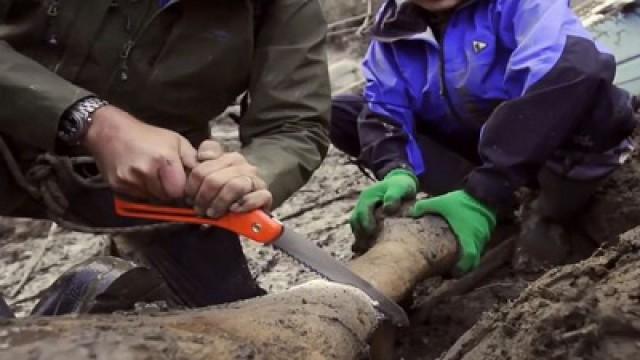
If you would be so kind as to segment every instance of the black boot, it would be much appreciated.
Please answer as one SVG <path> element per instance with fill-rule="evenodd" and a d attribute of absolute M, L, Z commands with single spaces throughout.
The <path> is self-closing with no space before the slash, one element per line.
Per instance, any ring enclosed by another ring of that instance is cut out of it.
<path fill-rule="evenodd" d="M 521 229 L 517 247 L 516 267 L 520 268 L 526 266 L 536 272 L 541 267 L 561 265 L 567 261 L 572 249 L 572 241 L 569 229 L 575 221 L 588 205 L 592 195 L 602 182 L 603 178 L 587 180 L 573 180 L 559 175 L 545 167 L 540 173 L 538 177 L 541 190 L 538 197 L 527 207 L 523 209 Z"/>
<path fill-rule="evenodd" d="M 571 249 L 570 242 L 568 238 L 568 234 L 563 225 L 548 218 L 544 217 L 536 211 L 534 205 L 534 209 L 527 210 L 523 215 L 520 233 L 518 237 L 516 249 L 516 260 L 514 266 L 521 271 L 525 271 L 538 272 L 550 266 L 555 266 L 563 264 L 569 256 Z"/>
<path fill-rule="evenodd" d="M 42 316 L 47 316 L 69 314 L 93 314 L 100 313 L 105 314 L 120 310 L 124 311 L 133 309 L 135 304 L 139 302 L 147 302 L 164 301 L 171 305 L 176 303 L 175 298 L 160 276 L 154 273 L 149 269 L 115 257 L 97 257 L 75 266 L 67 271 L 49 287 L 33 310 L 31 315 Z"/>

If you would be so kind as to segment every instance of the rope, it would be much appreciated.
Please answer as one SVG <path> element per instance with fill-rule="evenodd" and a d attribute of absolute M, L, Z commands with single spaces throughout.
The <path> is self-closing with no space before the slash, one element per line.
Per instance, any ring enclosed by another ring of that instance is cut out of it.
<path fill-rule="evenodd" d="M 49 153 L 45 153 L 37 157 L 35 163 L 25 174 L 20 167 L 7 143 L 0 136 L 0 152 L 11 174 L 19 187 L 26 191 L 31 198 L 44 205 L 47 211 L 47 217 L 52 221 L 69 230 L 86 233 L 105 234 L 123 234 L 145 232 L 163 229 L 177 228 L 184 225 L 171 223 L 159 223 L 118 227 L 99 227 L 86 225 L 77 219 L 73 219 L 73 215 L 68 213 L 69 202 L 60 186 L 60 182 L 67 184 L 74 184 L 89 189 L 98 190 L 109 189 L 108 185 L 104 182 L 101 176 L 83 176 L 74 170 L 83 165 L 92 165 L 96 163 L 91 157 L 73 157 L 57 156 Z"/>
<path fill-rule="evenodd" d="M 65 219 L 61 217 L 57 217 L 55 216 L 51 216 L 51 220 L 55 222 L 62 227 L 72 231 L 106 235 L 112 235 L 121 234 L 119 235 L 147 232 L 162 230 L 169 230 L 181 228 L 185 224 L 167 223 L 158 223 L 143 225 L 139 225 L 120 227 L 99 227 L 79 224 L 79 223 Z"/>

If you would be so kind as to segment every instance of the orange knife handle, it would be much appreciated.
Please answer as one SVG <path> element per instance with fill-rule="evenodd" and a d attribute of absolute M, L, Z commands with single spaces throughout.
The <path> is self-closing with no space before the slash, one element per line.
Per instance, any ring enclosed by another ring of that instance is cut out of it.
<path fill-rule="evenodd" d="M 214 219 L 202 218 L 211 225 L 225 229 L 246 237 L 253 240 L 264 244 L 268 244 L 278 239 L 283 231 L 283 225 L 263 211 L 259 210 L 255 210 L 247 213 L 230 213 L 218 219 Z"/>
<path fill-rule="evenodd" d="M 115 211 L 118 215 L 127 217 L 158 221 L 196 224 L 216 226 L 246 237 L 257 242 L 268 244 L 278 239 L 283 231 L 283 226 L 280 222 L 261 210 L 256 210 L 245 213 L 230 213 L 218 219 L 201 217 L 197 215 L 193 209 L 165 206 L 154 205 L 129 201 L 115 197 Z"/>

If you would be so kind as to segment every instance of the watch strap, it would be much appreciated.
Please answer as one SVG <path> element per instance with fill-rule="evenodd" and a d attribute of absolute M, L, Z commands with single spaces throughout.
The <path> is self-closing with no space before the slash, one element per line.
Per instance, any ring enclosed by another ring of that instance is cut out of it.
<path fill-rule="evenodd" d="M 73 104 L 63 115 L 60 124 L 58 134 L 58 138 L 65 143 L 69 145 L 75 145 L 79 143 L 86 134 L 92 121 L 92 117 L 93 113 L 102 107 L 108 105 L 108 102 L 99 98 L 94 96 L 90 96 L 82 99 Z"/>

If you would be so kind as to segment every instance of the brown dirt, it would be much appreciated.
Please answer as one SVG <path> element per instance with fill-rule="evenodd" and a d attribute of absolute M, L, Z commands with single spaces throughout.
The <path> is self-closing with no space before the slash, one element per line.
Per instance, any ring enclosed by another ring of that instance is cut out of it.
<path fill-rule="evenodd" d="M 524 278 L 517 276 L 509 269 L 503 269 L 483 282 L 475 289 L 466 294 L 452 297 L 436 305 L 422 324 L 417 324 L 403 331 L 399 337 L 397 352 L 398 358 L 417 360 L 431 360 L 436 359 L 479 320 L 484 312 L 499 306 L 516 297 L 525 289 L 529 282 Z M 414 300 L 417 305 L 432 292 L 444 285 L 446 281 L 439 278 L 434 278 L 426 281 L 419 285 Z"/>
<path fill-rule="evenodd" d="M 584 233 L 596 242 L 606 242 L 615 241 L 618 235 L 636 227 L 640 221 L 640 203 L 638 199 L 640 195 L 640 160 L 637 154 L 631 160 L 628 166 L 607 180 L 596 196 L 593 206 L 589 209 L 578 227 L 584 229 Z M 640 140 L 640 135 L 635 137 Z"/>
<path fill-rule="evenodd" d="M 592 257 L 580 263 L 554 269 L 534 283 L 515 301 L 497 310 L 487 314 L 462 338 L 454 346 L 442 360 L 517 359 L 524 360 L 537 359 L 636 359 L 640 354 L 640 283 L 637 278 L 640 274 L 640 226 L 622 236 L 620 243 L 600 251 Z"/>

